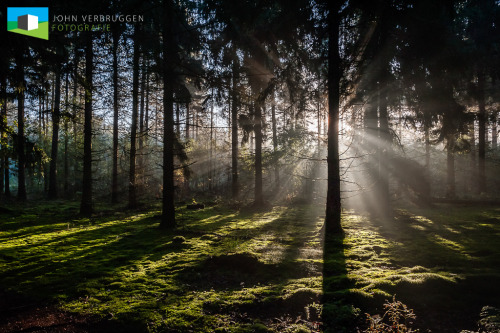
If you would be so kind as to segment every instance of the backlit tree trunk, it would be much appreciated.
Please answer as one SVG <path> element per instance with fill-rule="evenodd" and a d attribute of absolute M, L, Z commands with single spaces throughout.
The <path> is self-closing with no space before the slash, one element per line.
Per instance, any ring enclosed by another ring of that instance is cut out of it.
<path fill-rule="evenodd" d="M 238 171 L 238 104 L 238 96 L 237 87 L 239 76 L 238 59 L 235 50 L 233 50 L 232 80 L 232 92 L 231 115 L 231 152 L 232 174 L 232 193 L 233 199 L 237 199 L 239 194 Z"/>
<path fill-rule="evenodd" d="M 470 190 L 477 191 L 477 177 L 476 154 L 475 123 L 475 119 L 472 119 L 469 130 L 470 142 L 471 147 L 470 150 L 470 166 L 469 171 L 470 169 L 469 186 Z"/>
<path fill-rule="evenodd" d="M 73 76 L 72 99 L 73 100 L 72 107 L 72 117 L 73 139 L 73 150 L 74 152 L 78 151 L 78 142 L 77 119 L 78 108 L 77 105 L 77 101 L 81 101 L 81 98 L 79 98 L 78 89 L 79 73 L 78 66 L 80 61 L 79 54 L 77 46 L 75 46 L 74 51 L 74 61 Z M 73 179 L 72 183 L 75 184 L 75 190 L 80 190 L 79 185 L 77 188 L 77 170 L 78 164 L 77 159 L 73 159 Z"/>
<path fill-rule="evenodd" d="M 385 70 L 382 75 L 384 78 L 379 85 L 378 99 L 379 109 L 379 137 L 380 143 L 378 161 L 378 189 L 381 207 L 381 211 L 385 214 L 389 212 L 390 205 L 389 182 L 389 171 L 388 166 L 391 147 L 391 137 L 389 129 L 388 109 L 387 102 L 387 92 L 386 77 L 387 73 Z"/>
<path fill-rule="evenodd" d="M 134 41 L 133 70 L 132 106 L 132 121 L 131 126 L 130 149 L 129 172 L 129 207 L 133 208 L 137 206 L 136 177 L 136 153 L 137 133 L 138 111 L 138 101 L 139 79 L 139 59 L 140 55 L 138 39 L 139 39 L 138 29 L 136 26 L 134 34 Z"/>
<path fill-rule="evenodd" d="M 478 104 L 479 109 L 478 120 L 478 126 L 479 124 L 478 133 L 478 189 L 479 193 L 486 192 L 486 183 L 485 164 L 486 142 L 486 124 L 487 118 L 485 102 L 484 91 L 484 75 L 481 71 L 478 75 L 478 89 L 479 93 Z"/>
<path fill-rule="evenodd" d="M 163 45 L 163 105 L 164 119 L 163 136 L 164 140 L 163 155 L 163 188 L 162 211 L 160 227 L 165 228 L 175 227 L 176 223 L 175 218 L 174 193 L 174 146 L 173 95 L 175 78 L 174 77 L 175 46 L 173 26 L 173 4 L 169 1 L 164 1 L 164 8 Z"/>
<path fill-rule="evenodd" d="M 113 46 L 112 50 L 113 54 L 113 119 L 113 138 L 112 161 L 112 180 L 111 197 L 112 203 L 118 203 L 118 117 L 119 113 L 118 98 L 118 51 L 119 33 L 117 29 L 113 29 Z"/>
<path fill-rule="evenodd" d="M 26 157 L 24 147 L 25 147 L 24 140 L 25 142 L 24 127 L 24 110 L 25 88 L 26 90 L 24 79 L 24 55 L 22 50 L 18 50 L 16 54 L 16 74 L 17 84 L 18 116 L 18 130 L 17 143 L 18 165 L 18 200 L 25 201 L 27 197 L 25 179 L 25 173 Z"/>
<path fill-rule="evenodd" d="M 144 150 L 144 144 L 145 136 L 144 132 L 145 112 L 145 94 L 146 84 L 145 84 L 147 76 L 146 72 L 146 68 L 148 63 L 146 60 L 145 53 L 143 54 L 142 69 L 141 77 L 140 98 L 139 125 L 138 150 L 138 171 L 140 178 L 138 186 L 138 191 L 141 192 L 141 189 L 144 185 Z"/>
<path fill-rule="evenodd" d="M 69 149 L 68 126 L 68 119 L 67 114 L 64 118 L 64 176 L 63 174 L 64 180 L 64 184 L 63 186 L 64 194 L 67 195 L 69 190 L 69 152 L 68 147 Z M 68 113 L 69 97 L 69 74 L 70 73 L 66 74 L 65 89 L 65 112 Z"/>
<path fill-rule="evenodd" d="M 498 143 L 498 139 L 497 120 L 497 116 L 498 118 L 497 112 L 494 112 L 492 118 L 491 124 L 492 132 L 492 149 L 495 150 L 496 150 Z"/>
<path fill-rule="evenodd" d="M 0 199 L 4 193 L 4 176 L 7 157 L 6 156 L 6 143 L 7 137 L 4 133 L 3 126 L 6 126 L 7 100 L 7 83 L 6 68 L 2 68 L 1 85 L 1 95 L 0 126 Z"/>
<path fill-rule="evenodd" d="M 83 168 L 82 196 L 80 208 L 80 213 L 85 216 L 91 216 L 93 208 L 92 187 L 92 118 L 93 78 L 93 59 L 94 55 L 93 50 L 93 42 L 92 35 L 88 34 L 86 37 L 85 56 L 85 93 L 84 116 L 84 145 Z"/>
<path fill-rule="evenodd" d="M 185 136 L 186 140 L 189 140 L 190 138 L 190 110 L 189 103 L 190 102 L 186 103 L 186 112 L 185 129 Z"/>
<path fill-rule="evenodd" d="M 273 100 L 271 108 L 272 128 L 273 151 L 276 157 L 274 159 L 274 164 L 275 181 L 276 189 L 278 189 L 280 185 L 279 170 L 279 160 L 276 155 L 278 150 L 277 129 L 276 110 L 276 106 L 274 100 L 274 94 L 273 96 Z M 318 151 L 319 153 L 319 148 Z"/>
<path fill-rule="evenodd" d="M 56 67 L 55 76 L 56 74 L 55 87 L 55 96 L 53 113 L 52 122 L 52 133 L 51 156 L 49 176 L 49 186 L 48 197 L 51 199 L 56 199 L 58 195 L 57 182 L 57 163 L 59 143 L 59 136 L 60 114 L 60 98 L 61 80 L 61 76 L 60 69 Z"/>
<path fill-rule="evenodd" d="M 329 11 L 328 16 L 328 37 L 329 41 L 328 52 L 328 100 L 329 104 L 328 115 L 328 157 L 327 155 L 328 170 L 326 211 L 325 224 L 325 239 L 331 235 L 342 232 L 341 219 L 340 177 L 339 144 L 339 113 L 340 91 L 340 79 L 341 75 L 340 68 L 339 43 L 339 4 L 335 1 L 328 1 L 328 7 Z"/>
<path fill-rule="evenodd" d="M 455 141 L 454 134 L 448 134 L 447 137 L 447 180 L 446 197 L 450 198 L 454 198 L 456 194 L 455 175 L 455 166 L 454 151 Z"/>
<path fill-rule="evenodd" d="M 254 199 L 256 205 L 261 205 L 264 201 L 263 196 L 262 173 L 262 139 L 263 141 L 262 132 L 262 106 L 260 102 L 256 102 L 255 109 L 254 123 L 255 141 L 255 188 Z"/>

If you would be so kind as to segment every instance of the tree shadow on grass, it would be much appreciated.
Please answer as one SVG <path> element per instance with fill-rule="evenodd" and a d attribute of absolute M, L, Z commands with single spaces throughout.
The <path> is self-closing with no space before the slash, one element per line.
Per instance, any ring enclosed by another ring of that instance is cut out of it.
<path fill-rule="evenodd" d="M 10 251 L 11 259 L 0 258 L 0 266 L 7 267 L 0 275 L 0 283 L 49 303 L 60 299 L 70 310 L 109 316 L 129 325 L 128 331 L 143 331 L 149 322 L 167 331 L 193 326 L 185 330 L 200 328 L 215 317 L 228 315 L 243 323 L 258 319 L 282 332 L 284 328 L 282 322 L 310 322 L 319 320 L 319 309 L 313 305 L 320 303 L 322 267 L 318 233 L 321 225 L 316 208 L 309 210 L 310 205 L 296 206 L 271 211 L 241 212 L 230 211 L 214 207 L 197 212 L 179 211 L 180 225 L 175 230 L 159 231 L 157 218 L 151 214 L 147 215 L 130 212 L 115 219 L 111 216 L 81 226 L 75 225 L 72 233 L 65 230 L 50 233 L 36 241 L 7 244 L 0 252 Z M 331 327 L 344 327 L 354 311 L 346 300 L 348 282 L 339 242 L 325 257 L 331 274 L 322 288 L 326 294 L 324 312 Z M 338 319 L 341 311 L 345 312 L 343 319 Z M 193 324 L 188 324 L 193 319 L 200 320 Z M 48 229 L 51 222 L 45 219 Z M 30 239 L 28 229 L 25 238 Z"/>
<path fill-rule="evenodd" d="M 358 323 L 358 311 L 355 307 L 356 301 L 354 296 L 351 291 L 354 285 L 352 280 L 348 276 L 345 253 L 344 238 L 344 234 L 340 234 L 331 236 L 324 238 L 323 255 L 323 294 L 322 302 L 323 306 L 322 315 L 323 328 L 324 332 L 334 332 L 338 333 L 349 332 L 354 332 L 355 328 Z"/>
<path fill-rule="evenodd" d="M 318 215 L 307 210 L 307 206 L 297 206 L 284 208 L 278 216 L 271 217 L 257 213 L 250 218 L 256 219 L 226 232 L 221 239 L 211 245 L 217 250 L 218 242 L 225 240 L 237 242 L 239 246 L 229 249 L 229 251 L 211 255 L 179 272 L 175 277 L 177 281 L 189 284 L 192 289 L 201 292 L 224 293 L 227 297 L 215 300 L 211 299 L 204 302 L 203 311 L 208 314 L 224 314 L 233 313 L 237 320 L 242 317 L 262 320 L 269 326 L 277 325 L 277 318 L 299 318 L 305 321 L 318 320 L 319 313 L 314 313 L 308 306 L 320 303 L 320 290 L 314 285 L 321 274 L 321 265 L 317 261 L 322 258 L 305 258 L 301 249 L 314 247 L 309 242 L 316 240 L 319 247 L 318 224 Z M 243 216 L 247 217 L 248 211 Z"/>
<path fill-rule="evenodd" d="M 379 300 L 383 293 L 393 295 L 414 309 L 417 315 L 416 325 L 422 329 L 430 329 L 441 332 L 455 332 L 465 329 L 475 329 L 478 314 L 482 306 L 489 305 L 498 306 L 500 291 L 498 280 L 500 276 L 498 256 L 500 254 L 496 239 L 499 229 L 496 218 L 475 209 L 470 210 L 453 207 L 438 207 L 429 210 L 419 209 L 396 210 L 394 218 L 378 218 L 365 219 L 365 227 L 373 238 L 368 246 L 366 241 L 359 241 L 358 249 L 378 247 L 377 253 L 363 259 L 367 268 L 356 271 L 358 285 L 366 284 L 365 290 L 374 292 Z M 355 230 L 361 227 L 352 225 Z"/>
<path fill-rule="evenodd" d="M 48 233 L 36 229 L 33 235 L 21 224 L 22 233 L 14 228 L 10 229 L 11 234 L 16 234 L 16 239 L 6 236 L 8 240 L 0 250 L 0 265 L 4 268 L 0 276 L 0 282 L 10 289 L 32 297 L 37 302 L 50 303 L 62 299 L 72 311 L 106 314 L 123 322 L 132 323 L 130 331 L 142 331 L 152 317 L 164 316 L 168 309 L 182 307 L 178 303 L 189 294 L 200 290 L 196 284 L 188 285 L 189 280 L 174 279 L 178 274 L 196 265 L 206 267 L 211 242 L 231 233 L 241 234 L 246 224 L 251 224 L 253 219 L 259 219 L 262 213 L 245 213 L 241 215 L 223 210 L 209 209 L 203 212 L 184 214 L 185 219 L 177 229 L 159 232 L 157 218 L 150 215 L 125 214 L 116 219 L 112 216 L 89 221 L 82 219 L 86 223 L 55 231 L 53 223 L 60 223 L 59 219 L 40 218 L 35 225 Z M 245 271 L 246 277 L 256 271 L 265 271 L 272 277 L 275 266 L 269 266 L 269 270 L 262 270 L 257 260 L 255 268 Z M 233 231 L 227 226 L 236 223 Z M 245 220 L 243 224 L 237 223 L 239 218 Z M 194 279 L 203 282 L 198 275 Z"/>

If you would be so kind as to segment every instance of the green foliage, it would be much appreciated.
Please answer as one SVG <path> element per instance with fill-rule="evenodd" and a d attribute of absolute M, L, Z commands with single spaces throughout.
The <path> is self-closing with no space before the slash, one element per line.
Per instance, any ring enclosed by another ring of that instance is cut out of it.
<path fill-rule="evenodd" d="M 368 328 L 362 332 L 369 333 L 380 333 L 384 332 L 391 333 L 406 333 L 419 332 L 411 328 L 413 324 L 412 320 L 417 318 L 413 311 L 400 301 L 396 301 L 395 296 L 393 296 L 392 302 L 386 301 L 384 305 L 385 312 L 381 317 L 376 315 L 374 316 L 367 314 Z"/>

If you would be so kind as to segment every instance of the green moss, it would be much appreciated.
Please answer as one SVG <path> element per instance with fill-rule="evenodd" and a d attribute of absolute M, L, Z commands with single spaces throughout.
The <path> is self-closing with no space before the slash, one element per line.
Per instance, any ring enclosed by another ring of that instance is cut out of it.
<path fill-rule="evenodd" d="M 321 313 L 334 332 L 351 332 L 359 323 L 359 314 L 373 309 L 395 294 L 416 309 L 428 307 L 437 313 L 447 313 L 454 304 L 465 309 L 480 305 L 497 295 L 500 261 L 498 242 L 500 211 L 491 208 L 465 207 L 452 211 L 446 208 L 431 210 L 397 210 L 395 219 L 377 220 L 350 212 L 343 215 L 345 235 L 330 242 L 323 253 L 321 234 L 323 207 L 302 204 L 291 207 L 276 207 L 270 210 L 240 212 L 221 206 L 212 206 L 193 212 L 180 207 L 177 212 L 179 228 L 168 231 L 159 230 L 158 208 L 152 207 L 141 212 L 123 210 L 116 214 L 108 208 L 89 219 L 75 218 L 79 203 L 57 202 L 21 207 L 15 213 L 0 215 L 0 284 L 7 289 L 44 301 L 56 301 L 66 310 L 108 318 L 135 331 L 162 332 L 244 332 L 261 331 L 298 332 L 311 330 Z M 305 325 L 294 323 L 297 317 L 305 321 Z M 274 318 L 285 318 L 278 322 Z"/>
<path fill-rule="evenodd" d="M 179 229 L 163 232 L 158 229 L 157 210 L 103 214 L 89 219 L 74 218 L 77 204 L 61 205 L 44 204 L 35 207 L 27 207 L 22 215 L 6 216 L 7 221 L 0 226 L 0 282 L 11 290 L 27 294 L 39 300 L 57 300 L 65 310 L 107 317 L 140 331 L 212 332 L 219 327 L 229 330 L 268 331 L 266 324 L 257 322 L 249 325 L 237 317 L 227 316 L 228 311 L 246 311 L 256 318 L 266 318 L 266 311 L 283 302 L 285 296 L 294 297 L 294 289 L 311 288 L 316 296 L 321 288 L 320 272 L 314 267 L 313 259 L 300 258 L 300 250 L 320 241 L 314 231 L 318 229 L 314 213 L 303 207 L 294 208 L 278 207 L 270 211 L 240 213 L 216 206 L 197 211 L 178 210 Z M 273 246 L 279 244 L 285 244 L 281 259 L 268 260 Z M 284 315 L 289 309 L 278 309 L 272 315 Z M 303 278 L 304 268 L 312 274 L 309 278 Z M 311 262 L 312 266 L 302 266 L 298 271 L 295 262 L 305 265 Z M 215 262 L 214 255 L 228 260 Z M 261 311 L 259 307 L 266 304 L 270 307 Z"/>

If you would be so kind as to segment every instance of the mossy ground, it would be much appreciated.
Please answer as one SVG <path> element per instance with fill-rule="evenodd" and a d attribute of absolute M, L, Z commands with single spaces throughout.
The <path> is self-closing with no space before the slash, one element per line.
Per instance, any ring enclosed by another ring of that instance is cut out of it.
<path fill-rule="evenodd" d="M 263 211 L 233 209 L 219 205 L 195 211 L 178 208 L 178 227 L 170 231 L 159 230 L 158 207 L 132 211 L 115 207 L 99 210 L 91 219 L 77 217 L 78 203 L 54 202 L 28 207 L 18 206 L 0 215 L 0 286 L 9 293 L 22 295 L 36 302 L 54 304 L 68 312 L 99 318 L 103 324 L 115 323 L 121 331 L 180 332 L 313 332 L 319 330 L 322 315 L 326 330 L 334 332 L 353 332 L 364 323 L 364 312 L 374 313 L 381 310 L 384 301 L 394 295 L 415 309 L 420 327 L 439 332 L 454 332 L 460 329 L 471 329 L 482 305 L 498 306 L 500 291 L 500 247 L 498 243 L 500 228 L 500 209 L 489 207 L 442 207 L 426 210 L 412 208 L 395 210 L 395 218 L 372 218 L 347 211 L 342 218 L 346 234 L 324 244 L 321 235 L 324 206 L 310 204 L 276 207 Z"/>

